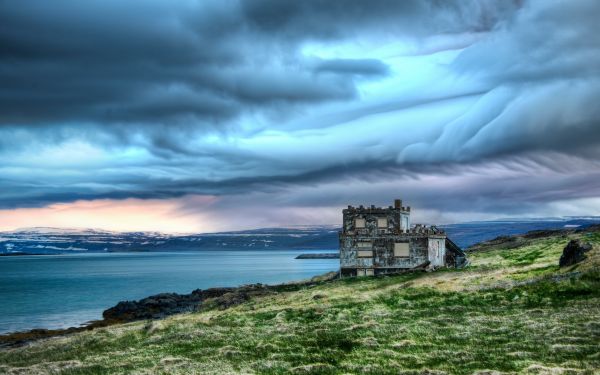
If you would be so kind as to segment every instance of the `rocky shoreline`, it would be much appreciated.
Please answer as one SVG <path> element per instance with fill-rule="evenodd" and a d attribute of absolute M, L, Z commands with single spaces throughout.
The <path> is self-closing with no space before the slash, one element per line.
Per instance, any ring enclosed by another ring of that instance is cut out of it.
<path fill-rule="evenodd" d="M 155 295 L 136 301 L 123 301 L 103 312 L 103 320 L 114 322 L 126 322 L 149 319 L 160 319 L 170 315 L 188 312 L 198 311 L 205 307 L 215 307 L 223 309 L 240 304 L 255 296 L 259 296 L 275 292 L 276 286 L 270 286 L 262 284 L 252 284 L 239 287 L 200 289 L 195 290 L 189 294 L 163 293 Z"/>
<path fill-rule="evenodd" d="M 8 347 L 19 346 L 35 340 L 74 333 L 117 324 L 142 320 L 161 319 L 171 315 L 188 312 L 200 311 L 204 309 L 225 309 L 242 303 L 254 297 L 299 289 L 299 288 L 312 286 L 338 278 L 339 272 L 330 272 L 323 275 L 316 276 L 308 280 L 273 285 L 257 284 L 244 285 L 237 287 L 228 287 L 203 289 L 198 289 L 188 294 L 168 293 L 163 293 L 147 297 L 137 301 L 121 301 L 116 305 L 104 311 L 102 320 L 94 321 L 80 327 L 72 327 L 64 329 L 35 329 L 28 331 L 11 333 L 0 336 L 0 347 Z"/>

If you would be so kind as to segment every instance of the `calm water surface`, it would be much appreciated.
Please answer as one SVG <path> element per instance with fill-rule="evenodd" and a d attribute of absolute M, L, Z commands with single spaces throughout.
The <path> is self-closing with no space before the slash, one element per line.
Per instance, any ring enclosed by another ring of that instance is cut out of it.
<path fill-rule="evenodd" d="M 0 257 L 0 333 L 11 332 L 36 328 L 62 328 L 79 325 L 91 320 L 100 319 L 102 311 L 122 300 L 140 299 L 150 295 L 165 292 L 188 293 L 195 289 L 222 286 L 234 286 L 250 283 L 276 283 L 307 278 L 339 269 L 339 259 L 328 259 L 294 260 L 299 253 L 322 252 L 328 251 L 294 251 L 290 250 L 236 251 L 221 251 L 145 253 L 107 253 L 40 256 Z"/>

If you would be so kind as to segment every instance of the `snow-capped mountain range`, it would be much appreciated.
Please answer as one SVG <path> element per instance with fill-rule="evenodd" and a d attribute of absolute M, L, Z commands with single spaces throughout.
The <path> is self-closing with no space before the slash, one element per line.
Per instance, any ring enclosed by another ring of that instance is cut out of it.
<path fill-rule="evenodd" d="M 156 232 L 116 232 L 94 229 L 81 229 L 42 227 L 26 228 L 5 232 L 0 232 L 0 254 L 56 254 L 70 252 L 92 252 L 193 250 L 238 249 L 333 249 L 337 248 L 337 226 L 301 226 L 289 228 L 269 228 L 243 231 L 200 234 L 167 234 Z"/>
<path fill-rule="evenodd" d="M 156 232 L 117 232 L 95 229 L 69 229 L 46 227 L 24 228 L 13 231 L 0 232 L 0 255 L 37 254 L 58 254 L 78 252 L 166 251 L 220 250 L 243 249 L 255 250 L 284 249 L 309 249 L 334 250 L 338 248 L 338 225 L 312 226 L 308 225 L 283 228 L 267 228 L 241 231 L 199 234 L 167 234 Z M 507 219 L 444 225 L 440 225 L 459 246 L 465 248 L 478 242 L 504 235 L 520 234 L 532 230 L 583 228 L 588 225 L 600 224 L 600 217 L 596 216 L 578 217 L 520 219 Z"/>

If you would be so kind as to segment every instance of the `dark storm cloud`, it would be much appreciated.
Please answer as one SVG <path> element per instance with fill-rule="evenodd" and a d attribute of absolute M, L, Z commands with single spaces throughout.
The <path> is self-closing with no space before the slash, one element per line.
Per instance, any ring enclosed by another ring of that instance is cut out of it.
<path fill-rule="evenodd" d="M 0 89 L 0 108 L 3 124 L 19 124 L 23 125 L 81 121 L 101 124 L 174 121 L 181 122 L 217 123 L 238 115 L 246 103 L 257 104 L 272 102 L 307 102 L 324 100 L 347 99 L 353 95 L 353 87 L 334 77 L 316 78 L 301 70 L 295 71 L 251 72 L 246 63 L 246 41 L 240 40 L 241 32 L 238 18 L 230 31 L 225 25 L 232 22 L 225 12 L 217 12 L 214 18 L 204 14 L 212 11 L 197 4 L 186 4 L 179 7 L 168 7 L 155 2 L 146 4 L 141 11 L 132 4 L 113 2 L 86 3 L 63 1 L 57 3 L 25 2 L 0 4 L 0 79 L 3 83 Z M 289 73 L 289 80 L 281 81 Z"/>
<path fill-rule="evenodd" d="M 112 1 L 85 2 L 64 0 L 51 2 L 0 2 L 0 137 L 1 207 L 31 207 L 80 199 L 169 198 L 191 194 L 234 195 L 257 194 L 257 204 L 273 202 L 303 207 L 339 203 L 393 194 L 395 184 L 423 207 L 462 211 L 462 202 L 471 200 L 474 211 L 516 212 L 544 201 L 596 196 L 600 136 L 600 41 L 595 25 L 600 6 L 592 0 L 574 2 L 457 0 L 453 1 L 200 1 L 131 3 Z M 589 173 L 573 172 L 572 161 L 564 156 L 576 158 L 579 165 L 586 165 Z M 457 176 L 462 176 L 470 184 L 446 187 Z M 453 58 L 439 56 L 451 50 L 458 50 Z M 424 187 L 417 182 L 430 179 L 436 182 Z M 494 178 L 497 169 L 508 177 Z"/>
<path fill-rule="evenodd" d="M 1 123 L 22 125 L 67 122 L 123 123 L 176 121 L 202 125 L 228 120 L 253 106 L 344 100 L 354 97 L 355 90 L 350 77 L 354 74 L 385 74 L 385 64 L 373 59 L 353 60 L 338 59 L 317 64 L 315 70 L 336 73 L 339 77 L 310 75 L 311 67 L 292 61 L 297 45 L 308 38 L 325 39 L 344 39 L 376 27 L 419 34 L 430 32 L 460 32 L 471 29 L 488 29 L 494 25 L 500 10 L 511 9 L 510 3 L 499 8 L 490 2 L 380 1 L 331 2 L 327 1 L 285 2 L 276 1 L 218 2 L 181 2 L 176 5 L 156 1 L 140 4 L 113 1 L 85 2 L 63 0 L 50 3 L 30 1 L 0 3 L 0 105 Z"/>
<path fill-rule="evenodd" d="M 305 183 L 300 186 L 280 185 L 269 190 L 253 189 L 251 194 L 234 193 L 211 207 L 211 211 L 227 217 L 269 217 L 272 225 L 284 222 L 297 212 L 310 213 L 297 219 L 301 223 L 330 223 L 339 222 L 339 210 L 347 205 L 372 204 L 383 206 L 389 205 L 393 198 L 404 198 L 405 202 L 413 207 L 418 220 L 426 220 L 430 223 L 482 218 L 476 214 L 487 213 L 487 218 L 502 216 L 530 216 L 577 215 L 597 212 L 599 205 L 592 202 L 600 188 L 600 173 L 597 166 L 583 160 L 566 160 L 558 155 L 544 155 L 551 159 L 560 161 L 562 165 L 571 167 L 569 171 L 555 171 L 528 158 L 510 158 L 502 162 L 482 162 L 470 166 L 458 165 L 446 165 L 445 174 L 420 174 L 391 167 L 383 171 L 354 174 L 348 171 L 344 178 L 336 180 L 328 178 L 317 183 Z M 549 202 L 582 201 L 584 206 L 577 211 L 566 210 L 562 202 L 552 209 L 548 208 Z M 207 208 L 183 204 L 179 211 L 188 214 L 206 212 Z"/>
<path fill-rule="evenodd" d="M 362 75 L 373 76 L 381 76 L 386 75 L 389 71 L 388 67 L 379 60 L 371 59 L 333 59 L 329 60 L 323 60 L 316 62 L 314 68 L 315 72 L 327 72 Z"/>
<path fill-rule="evenodd" d="M 407 35 L 425 35 L 471 31 L 488 31 L 515 10 L 521 1 L 507 1 L 503 2 L 485 1 L 433 1 L 411 0 L 402 1 L 386 0 L 364 1 L 360 0 L 340 1 L 313 0 L 299 1 L 255 0 L 242 2 L 245 19 L 253 27 L 265 33 L 281 33 L 285 37 L 293 39 L 320 38 L 325 39 L 343 39 L 359 35 L 366 30 L 375 29 Z"/>

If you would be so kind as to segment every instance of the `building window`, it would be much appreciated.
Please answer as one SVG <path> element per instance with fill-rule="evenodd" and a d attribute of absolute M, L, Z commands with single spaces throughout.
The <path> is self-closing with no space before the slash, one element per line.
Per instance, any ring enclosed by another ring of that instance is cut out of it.
<path fill-rule="evenodd" d="M 409 217 L 404 215 L 401 218 L 401 229 L 405 231 L 406 231 L 410 230 Z"/>
<path fill-rule="evenodd" d="M 368 241 L 360 241 L 356 242 L 357 253 L 359 258 L 366 258 L 364 257 L 373 258 L 372 242 Z"/>
<path fill-rule="evenodd" d="M 410 253 L 409 248 L 409 243 L 403 242 L 398 242 L 394 243 L 394 257 L 409 257 Z"/>
<path fill-rule="evenodd" d="M 377 227 L 380 228 L 387 228 L 388 226 L 388 219 L 386 218 L 378 218 L 377 221 Z"/>
<path fill-rule="evenodd" d="M 355 221 L 355 228 L 365 228 L 366 225 L 365 220 L 364 218 L 356 218 Z"/>

